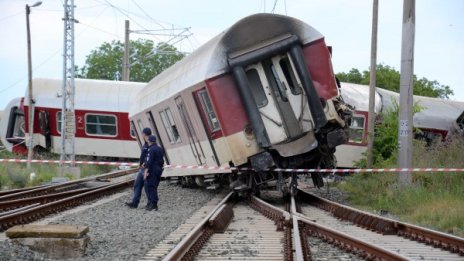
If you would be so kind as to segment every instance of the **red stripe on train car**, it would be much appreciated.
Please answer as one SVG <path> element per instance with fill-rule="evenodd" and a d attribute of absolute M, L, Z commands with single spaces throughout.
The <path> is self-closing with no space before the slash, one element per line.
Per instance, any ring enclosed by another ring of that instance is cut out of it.
<path fill-rule="evenodd" d="M 234 81 L 230 74 L 225 74 L 205 81 L 207 85 L 209 94 L 221 125 L 222 130 L 224 137 L 244 130 L 245 125 L 249 123 L 249 119 L 244 109 L 244 106 L 241 99 Z"/>
<path fill-rule="evenodd" d="M 307 45 L 303 47 L 303 52 L 307 66 L 310 72 L 313 83 L 320 98 L 327 100 L 332 98 L 338 95 L 338 90 L 332 66 L 330 53 L 325 43 L 324 39 L 320 39 Z"/>

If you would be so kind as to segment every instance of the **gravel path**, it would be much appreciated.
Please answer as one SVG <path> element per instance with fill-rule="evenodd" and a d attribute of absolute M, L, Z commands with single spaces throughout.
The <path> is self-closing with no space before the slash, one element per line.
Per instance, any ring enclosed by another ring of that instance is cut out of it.
<path fill-rule="evenodd" d="M 130 209 L 124 206 L 124 202 L 131 201 L 132 191 L 128 190 L 123 196 L 104 204 L 75 213 L 63 216 L 51 222 L 57 224 L 75 224 L 89 226 L 90 243 L 83 258 L 74 260 L 137 260 L 186 220 L 198 209 L 214 197 L 217 193 L 201 189 L 189 189 L 174 185 L 169 185 L 163 181 L 159 187 L 159 211 L 146 211 L 143 207 L 147 203 L 144 192 L 138 209 Z M 0 260 L 47 260 L 44 255 L 32 252 L 27 248 L 14 244 L 9 240 L 0 243 Z"/>

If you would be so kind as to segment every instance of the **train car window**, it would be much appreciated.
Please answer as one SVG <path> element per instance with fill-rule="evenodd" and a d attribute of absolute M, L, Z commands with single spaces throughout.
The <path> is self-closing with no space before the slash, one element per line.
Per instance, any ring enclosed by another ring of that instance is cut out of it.
<path fill-rule="evenodd" d="M 349 130 L 349 142 L 358 143 L 362 143 L 364 140 L 364 130 L 365 116 L 359 115 L 353 115 L 351 123 Z"/>
<path fill-rule="evenodd" d="M 134 132 L 135 137 L 138 143 L 140 148 L 142 147 L 142 142 L 139 138 L 136 127 L 134 121 L 130 121 L 131 129 L 131 133 Z"/>
<path fill-rule="evenodd" d="M 137 122 L 139 128 L 141 132 L 142 132 L 145 127 L 142 122 L 141 119 L 138 119 Z"/>
<path fill-rule="evenodd" d="M 168 135 L 169 141 L 172 143 L 177 143 L 181 142 L 181 139 L 176 125 L 172 116 L 171 112 L 169 108 L 163 109 L 165 110 L 160 111 L 160 116 L 162 120 L 164 128 L 165 128 L 166 132 Z"/>
<path fill-rule="evenodd" d="M 285 84 L 280 78 L 273 64 L 271 64 L 271 71 L 277 85 L 280 96 L 283 101 L 288 102 L 288 100 Z"/>
<path fill-rule="evenodd" d="M 268 104 L 268 101 L 265 92 L 258 73 L 256 69 L 251 69 L 247 71 L 246 72 L 246 73 L 248 80 L 249 85 L 256 103 L 259 108 L 264 107 Z"/>
<path fill-rule="evenodd" d="M 133 124 L 130 124 L 130 135 L 132 138 L 136 138 L 136 132 L 134 128 Z"/>
<path fill-rule="evenodd" d="M 289 59 L 288 60 L 288 57 L 281 59 L 279 62 L 279 64 L 285 77 L 289 87 L 293 95 L 298 95 L 302 93 L 302 89 L 301 86 L 299 86 L 295 77 L 295 74 Z"/>
<path fill-rule="evenodd" d="M 61 131 L 62 125 L 61 127 L 62 121 L 62 112 L 60 111 L 59 110 L 56 114 L 57 130 L 58 133 L 61 133 Z"/>
<path fill-rule="evenodd" d="M 208 124 L 212 132 L 216 131 L 220 129 L 219 121 L 218 120 L 215 112 L 214 112 L 210 98 L 206 90 L 202 90 L 198 92 L 198 95 L 203 109 L 206 115 L 208 120 Z"/>
<path fill-rule="evenodd" d="M 25 136 L 25 125 L 24 114 L 19 110 L 15 108 L 14 110 L 15 112 L 15 119 L 13 131 L 13 138 L 24 138 Z"/>
<path fill-rule="evenodd" d="M 107 136 L 116 136 L 117 134 L 117 120 L 115 115 L 90 114 L 86 114 L 86 134 L 90 135 Z"/>
<path fill-rule="evenodd" d="M 464 130 L 464 111 L 458 118 L 456 121 L 460 129 Z"/>

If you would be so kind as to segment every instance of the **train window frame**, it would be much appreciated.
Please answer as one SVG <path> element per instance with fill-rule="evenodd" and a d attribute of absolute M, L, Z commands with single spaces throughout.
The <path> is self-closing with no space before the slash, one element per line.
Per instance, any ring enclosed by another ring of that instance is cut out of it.
<path fill-rule="evenodd" d="M 15 106 L 11 108 L 9 117 L 7 130 L 5 134 L 5 137 L 8 142 L 13 143 L 19 143 L 23 141 L 23 138 L 24 140 L 26 136 L 26 132 L 25 117 L 23 111 L 17 108 L 19 107 Z"/>
<path fill-rule="evenodd" d="M 84 115 L 85 119 L 85 132 L 87 136 L 106 137 L 117 137 L 118 135 L 118 119 L 117 115 L 113 114 L 105 114 L 91 113 L 87 113 Z M 115 134 L 99 134 L 89 133 L 88 130 L 89 121 L 88 120 L 88 116 L 97 116 L 110 117 L 114 118 L 115 122 L 114 125 L 112 124 L 103 124 L 99 123 L 102 125 L 109 126 L 114 126 L 115 128 Z"/>
<path fill-rule="evenodd" d="M 289 102 L 286 90 L 285 82 L 282 81 L 279 76 L 276 69 L 275 65 L 272 63 L 271 62 L 270 67 L 271 74 L 274 79 L 276 83 L 278 92 L 281 100 L 282 100 L 285 102 Z"/>
<path fill-rule="evenodd" d="M 141 119 L 137 119 L 137 124 L 139 128 L 141 133 L 143 133 L 143 130 L 145 127 Z"/>
<path fill-rule="evenodd" d="M 298 83 L 292 63 L 292 62 L 288 56 L 285 56 L 280 59 L 279 60 L 279 65 L 282 72 L 285 78 L 287 84 L 292 94 L 296 96 L 302 94 L 302 88 L 300 84 Z M 285 67 L 283 65 L 284 63 Z"/>
<path fill-rule="evenodd" d="M 15 117 L 16 117 L 13 130 L 13 138 L 17 139 L 20 138 L 25 138 L 26 134 L 25 127 L 25 119 L 24 115 L 18 114 L 16 114 Z M 22 135 L 20 134 L 21 132 L 22 134 Z"/>
<path fill-rule="evenodd" d="M 215 132 L 220 130 L 221 128 L 217 115 L 213 107 L 211 99 L 206 89 L 202 89 L 197 92 L 198 98 L 202 107 L 202 108 L 207 119 L 208 124 L 211 131 L 211 132 Z M 217 126 L 214 125 L 216 124 Z"/>
<path fill-rule="evenodd" d="M 255 68 L 250 68 L 245 72 L 246 74 L 249 86 L 256 104 L 258 108 L 262 108 L 267 106 L 269 102 L 262 83 L 259 74 L 258 70 Z M 250 78 L 250 73 L 251 73 L 254 72 L 256 77 L 254 78 Z M 259 99 L 261 99 L 261 102 L 259 102 Z"/>
<path fill-rule="evenodd" d="M 142 142 L 139 138 L 139 135 L 136 128 L 135 124 L 133 120 L 131 120 L 130 123 L 131 127 L 134 131 L 136 135 L 135 139 L 136 139 L 138 143 L 140 148 L 142 148 Z M 143 142 L 145 142 L 144 140 Z"/>
<path fill-rule="evenodd" d="M 132 137 L 134 139 L 138 138 L 137 137 L 135 127 L 133 124 L 130 124 L 129 133 L 131 138 Z"/>
<path fill-rule="evenodd" d="M 172 144 L 181 143 L 182 141 L 180 134 L 178 130 L 177 125 L 173 118 L 172 113 L 169 107 L 167 107 L 159 111 L 159 112 L 162 124 L 168 137 L 170 143 Z"/>
<path fill-rule="evenodd" d="M 349 127 L 349 143 L 361 144 L 365 143 L 365 135 L 366 129 L 365 131 L 366 121 L 366 115 L 358 114 L 354 114 L 352 117 L 350 126 Z M 362 126 L 354 126 L 353 124 L 358 121 L 354 120 L 357 119 L 362 119 Z M 352 139 L 352 133 L 355 133 L 357 137 L 357 139 Z M 361 135 L 357 134 L 360 132 L 358 131 L 361 131 Z M 361 139 L 359 140 L 358 136 L 359 137 L 360 135 Z"/>
<path fill-rule="evenodd" d="M 62 111 L 57 111 L 56 114 L 56 119 L 57 125 L 56 123 L 57 133 L 60 134 L 61 134 L 61 128 L 60 126 L 62 122 L 62 120 L 61 116 L 58 115 L 62 113 Z"/>

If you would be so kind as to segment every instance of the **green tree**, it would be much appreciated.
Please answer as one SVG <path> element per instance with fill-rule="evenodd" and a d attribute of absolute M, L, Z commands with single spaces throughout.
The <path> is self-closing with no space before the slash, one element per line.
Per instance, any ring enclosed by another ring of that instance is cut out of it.
<path fill-rule="evenodd" d="M 143 82 L 147 82 L 160 73 L 184 57 L 184 54 L 180 52 L 173 46 L 166 43 L 158 43 L 155 48 L 153 40 L 139 39 L 135 41 L 130 41 L 130 81 Z M 119 79 L 122 71 L 122 63 L 124 48 L 123 42 L 114 40 L 110 43 L 106 42 L 94 50 L 87 56 L 85 64 L 78 72 L 77 75 L 83 78 L 96 79 L 105 79 L 110 80 Z"/>
<path fill-rule="evenodd" d="M 363 75 L 361 73 L 358 69 L 353 68 L 347 73 L 342 72 L 337 74 L 338 79 L 343 82 L 355 83 L 356 84 L 361 84 L 363 79 Z"/>
<path fill-rule="evenodd" d="M 439 82 L 435 80 L 431 81 L 424 77 L 418 79 L 415 74 L 413 77 L 414 91 L 413 89 L 414 95 L 426 96 L 431 97 L 447 98 L 454 93 L 449 86 L 440 84 Z M 376 69 L 376 86 L 382 88 L 393 91 L 399 92 L 400 80 L 400 72 L 387 65 L 379 64 Z M 368 85 L 370 78 L 370 71 L 366 70 L 361 73 L 358 69 L 353 68 L 347 73 L 342 72 L 337 74 L 336 75 L 340 81 L 345 82 Z"/>
<path fill-rule="evenodd" d="M 377 167 L 388 167 L 396 164 L 398 152 L 397 143 L 398 145 L 399 113 L 399 105 L 395 101 L 393 104 L 393 108 L 387 109 L 385 112 L 381 112 L 379 116 L 379 121 L 376 122 L 375 129 L 375 133 L 373 153 L 373 165 Z M 358 167 L 364 168 L 368 165 L 365 157 L 354 164 Z M 414 103 L 413 108 L 413 115 L 424 109 L 419 103 Z M 414 127 L 413 132 L 420 132 L 420 130 Z M 412 142 L 419 142 L 415 140 Z"/>

